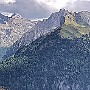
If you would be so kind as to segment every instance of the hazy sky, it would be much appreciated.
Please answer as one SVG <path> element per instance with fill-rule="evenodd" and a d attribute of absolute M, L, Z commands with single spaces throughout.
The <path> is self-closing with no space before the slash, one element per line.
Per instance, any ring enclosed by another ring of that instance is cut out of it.
<path fill-rule="evenodd" d="M 4 12 L 17 13 L 26 18 L 35 19 L 40 19 L 49 17 L 49 16 L 52 12 L 59 11 L 61 7 L 62 8 L 65 8 L 72 11 L 79 11 L 86 10 L 90 11 L 90 0 L 0 0 L 0 12 Z"/>

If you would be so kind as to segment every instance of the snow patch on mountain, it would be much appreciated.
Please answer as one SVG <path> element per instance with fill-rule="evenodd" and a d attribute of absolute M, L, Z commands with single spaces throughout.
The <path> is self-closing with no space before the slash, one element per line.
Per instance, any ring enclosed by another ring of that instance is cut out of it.
<path fill-rule="evenodd" d="M 5 12 L 0 13 L 5 16 L 11 17 L 13 14 L 14 13 Z"/>

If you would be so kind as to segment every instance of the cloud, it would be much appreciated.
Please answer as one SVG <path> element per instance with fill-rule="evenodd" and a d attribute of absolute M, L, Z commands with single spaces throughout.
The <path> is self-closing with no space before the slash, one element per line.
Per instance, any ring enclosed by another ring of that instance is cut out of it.
<path fill-rule="evenodd" d="M 16 0 L 0 0 L 0 4 L 7 4 L 11 3 L 12 4 L 16 2 Z"/>
<path fill-rule="evenodd" d="M 49 7 L 46 3 L 42 2 L 38 2 L 37 0 L 15 0 L 17 1 L 13 4 L 7 4 L 9 5 L 1 4 L 0 7 L 0 11 L 3 12 L 18 13 L 24 17 L 32 19 L 46 18 L 47 17 L 51 14 L 52 11 L 53 13 L 54 8 Z"/>
<path fill-rule="evenodd" d="M 17 13 L 21 15 L 23 17 L 33 19 L 40 19 L 49 17 L 52 12 L 59 11 L 60 8 L 65 8 L 73 11 L 77 11 L 86 10 L 90 11 L 90 0 L 0 0 L 0 12 L 4 12 Z"/>
<path fill-rule="evenodd" d="M 45 18 L 49 17 L 51 13 L 59 10 L 59 9 L 64 7 L 66 3 L 70 1 L 70 0 L 0 0 L 1 1 L 3 1 L 3 3 L 6 3 L 6 1 L 9 3 L 7 5 L 3 4 L 0 5 L 0 11 L 3 12 L 18 13 L 22 16 L 26 18 L 34 19 L 38 19 Z M 13 4 L 10 3 L 13 2 Z"/>
<path fill-rule="evenodd" d="M 80 11 L 90 11 L 90 0 L 77 0 L 71 3 L 71 1 L 70 3 L 69 1 L 65 7 L 67 9 L 71 11 L 79 12 Z"/>
<path fill-rule="evenodd" d="M 56 8 L 54 9 L 59 9 L 64 7 L 65 6 L 67 2 L 71 2 L 71 0 L 36 0 L 40 3 L 43 2 L 44 3 L 51 7 Z M 75 0 L 72 0 L 73 1 Z"/>

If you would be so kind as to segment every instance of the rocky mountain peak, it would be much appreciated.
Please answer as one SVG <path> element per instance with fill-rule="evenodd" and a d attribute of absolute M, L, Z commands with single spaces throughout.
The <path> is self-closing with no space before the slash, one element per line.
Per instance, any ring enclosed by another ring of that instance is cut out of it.
<path fill-rule="evenodd" d="M 23 16 L 19 15 L 21 14 L 13 13 L 11 17 L 12 18 L 21 18 Z"/>
<path fill-rule="evenodd" d="M 16 18 L 11 18 L 9 24 L 10 25 L 14 27 L 15 28 L 20 27 L 19 28 L 18 30 L 19 32 L 23 32 L 23 28 L 24 29 L 25 31 L 26 32 L 21 34 L 19 33 L 20 38 L 16 39 L 15 38 L 19 36 L 18 35 L 17 32 L 15 35 L 17 36 L 12 40 L 16 42 L 14 42 L 13 47 L 12 45 L 10 49 L 8 53 L 7 51 L 7 56 L 10 56 L 18 50 L 18 48 L 22 47 L 22 46 L 30 44 L 31 42 L 36 40 L 38 38 L 42 36 L 47 34 L 48 33 L 52 32 L 55 28 L 60 27 L 62 27 L 60 34 L 62 38 L 68 38 L 70 39 L 82 37 L 82 35 L 88 34 L 90 33 L 90 29 L 89 26 L 90 28 L 89 22 L 87 18 L 89 17 L 89 13 L 88 15 L 86 15 L 80 12 L 71 12 L 67 10 L 63 9 L 59 9 L 61 10 L 58 12 L 52 13 L 48 19 L 45 19 L 41 21 L 39 21 L 35 24 L 34 25 L 33 27 L 32 23 L 27 19 L 23 19 L 22 17 Z M 15 17 L 18 15 L 13 15 L 13 17 Z M 12 38 L 14 35 L 15 34 L 12 34 Z M 33 28 L 28 28 L 31 26 Z M 14 32 L 16 31 L 14 30 L 16 29 L 12 30 Z M 26 27 L 25 30 L 24 27 L 25 27 Z M 21 30 L 20 28 L 21 26 Z M 14 40 L 18 40 L 16 41 Z"/>
<path fill-rule="evenodd" d="M 63 20 L 60 18 L 65 18 L 64 22 L 65 21 L 64 25 L 65 23 L 66 25 L 69 24 L 70 25 L 71 24 L 76 26 L 83 25 L 81 26 L 86 26 L 90 25 L 90 12 L 86 11 L 76 12 L 69 11 L 64 9 L 60 9 L 60 11 L 58 12 L 52 13 L 50 17 L 47 19 L 50 19 L 56 22 L 59 22 L 59 24 L 56 24 L 60 26 L 61 21 L 63 25 Z M 54 25 L 55 25 L 55 24 L 54 23 Z"/>
<path fill-rule="evenodd" d="M 86 26 L 84 25 L 88 25 L 87 21 L 86 23 L 85 21 L 81 16 L 79 13 L 70 12 L 70 11 L 64 9 L 60 9 L 60 11 L 58 12 L 52 13 L 48 19 L 44 19 L 43 21 L 39 21 L 30 31 L 24 34 L 22 38 L 17 42 L 21 44 L 19 46 L 23 44 L 25 45 L 36 39 L 41 36 L 46 34 L 50 32 L 54 29 L 58 27 L 62 27 L 64 25 L 70 25 L 74 26 L 73 30 L 74 29 L 77 27 L 81 27 L 79 28 Z M 63 28 L 65 29 L 68 27 Z M 65 31 L 64 33 L 66 33 Z"/>

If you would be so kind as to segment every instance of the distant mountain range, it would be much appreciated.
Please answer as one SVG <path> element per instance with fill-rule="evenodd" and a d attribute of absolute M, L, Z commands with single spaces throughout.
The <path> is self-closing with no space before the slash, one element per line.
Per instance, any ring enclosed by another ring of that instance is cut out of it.
<path fill-rule="evenodd" d="M 15 42 L 6 53 L 5 57 L 4 55 L 4 59 L 5 59 L 13 55 L 19 48 L 25 46 L 23 45 L 27 45 L 41 36 L 51 32 L 56 28 L 58 27 L 62 27 L 61 32 L 60 34 L 62 38 L 67 38 L 71 39 L 75 38 L 79 38 L 83 36 L 87 36 L 85 35 L 89 36 L 90 34 L 89 35 L 90 31 L 90 12 L 86 11 L 78 12 L 79 13 L 73 12 L 69 12 L 69 11 L 64 9 L 60 9 L 60 11 L 58 12 L 52 13 L 50 17 L 47 19 L 42 20 L 44 21 L 38 21 L 36 25 L 35 25 L 29 30 L 22 35 L 22 37 Z"/>

